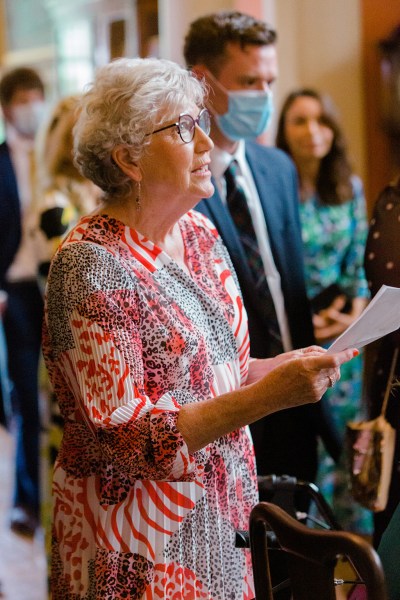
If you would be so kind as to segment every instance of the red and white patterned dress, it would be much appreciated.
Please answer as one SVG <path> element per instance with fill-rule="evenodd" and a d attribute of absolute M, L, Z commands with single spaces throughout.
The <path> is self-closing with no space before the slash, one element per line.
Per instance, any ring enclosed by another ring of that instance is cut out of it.
<path fill-rule="evenodd" d="M 210 222 L 193 210 L 179 221 L 191 277 L 156 245 L 117 220 L 104 216 L 84 217 L 65 239 L 53 260 L 48 283 L 44 332 L 44 355 L 65 423 L 63 441 L 55 467 L 53 486 L 54 512 L 52 560 L 52 600 L 170 599 L 246 600 L 254 597 L 249 550 L 235 549 L 235 529 L 247 529 L 250 510 L 257 501 L 255 466 L 251 438 L 246 427 L 217 440 L 191 455 L 176 426 L 180 407 L 231 391 L 245 383 L 248 368 L 249 346 L 246 315 L 227 252 Z"/>

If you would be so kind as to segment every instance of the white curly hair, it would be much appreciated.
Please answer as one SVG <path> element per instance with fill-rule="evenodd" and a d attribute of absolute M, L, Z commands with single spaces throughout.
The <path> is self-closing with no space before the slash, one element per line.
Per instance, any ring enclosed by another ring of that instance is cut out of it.
<path fill-rule="evenodd" d="M 131 59 L 123 58 L 111 62 L 97 71 L 94 81 L 82 96 L 79 117 L 74 129 L 74 157 L 75 163 L 83 176 L 91 180 L 105 192 L 105 198 L 108 202 L 127 197 L 133 190 L 134 182 L 117 166 L 112 157 L 112 152 L 115 147 L 122 144 L 129 148 L 131 158 L 135 162 L 139 160 L 150 140 L 146 135 L 167 119 L 176 117 L 189 104 L 194 104 L 200 107 L 204 104 L 205 87 L 192 73 L 175 63 L 168 60 L 152 58 L 140 59 Z"/>

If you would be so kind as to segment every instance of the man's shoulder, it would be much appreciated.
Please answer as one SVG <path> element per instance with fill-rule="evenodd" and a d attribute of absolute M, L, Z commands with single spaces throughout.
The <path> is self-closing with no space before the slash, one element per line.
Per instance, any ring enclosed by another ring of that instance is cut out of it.
<path fill-rule="evenodd" d="M 278 148 L 265 146 L 255 143 L 246 143 L 246 159 L 261 198 L 264 194 L 264 190 L 268 190 L 268 192 L 273 194 L 277 202 L 281 202 L 284 196 L 287 200 L 290 198 L 292 202 L 298 203 L 298 196 L 297 173 L 293 162 L 287 154 Z"/>
<path fill-rule="evenodd" d="M 10 151 L 9 147 L 6 142 L 0 143 L 0 169 L 2 173 L 2 177 L 3 183 L 9 182 L 9 177 L 14 178 L 14 171 L 11 159 Z"/>
<path fill-rule="evenodd" d="M 247 159 L 250 163 L 262 161 L 263 164 L 271 165 L 275 165 L 285 169 L 291 170 L 295 169 L 293 163 L 290 157 L 283 151 L 275 147 L 262 145 L 255 142 L 246 142 L 245 150 Z"/>
<path fill-rule="evenodd" d="M 4 142 L 0 143 L 0 156 L 8 155 L 9 153 L 9 148 L 6 142 L 7 141 L 2 141 Z"/>
<path fill-rule="evenodd" d="M 11 164 L 12 166 L 11 159 L 10 149 L 9 147 L 6 142 L 7 141 L 3 141 L 0 145 L 0 166 L 4 168 L 6 167 L 9 168 Z"/>

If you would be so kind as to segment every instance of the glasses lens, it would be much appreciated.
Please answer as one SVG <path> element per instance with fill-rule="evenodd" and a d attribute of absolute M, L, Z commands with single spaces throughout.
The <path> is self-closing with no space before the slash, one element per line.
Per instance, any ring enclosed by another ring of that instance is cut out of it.
<path fill-rule="evenodd" d="M 195 129 L 195 124 L 198 123 L 199 127 L 208 135 L 210 132 L 210 115 L 207 109 L 203 109 L 200 113 L 198 118 L 194 120 L 191 115 L 186 114 L 180 115 L 179 120 L 179 133 L 182 140 L 186 143 L 193 141 Z"/>
<path fill-rule="evenodd" d="M 200 113 L 199 115 L 198 122 L 200 128 L 208 135 L 210 132 L 210 126 L 211 128 L 210 119 L 210 115 L 207 109 L 203 109 Z"/>
<path fill-rule="evenodd" d="M 179 117 L 179 133 L 182 140 L 186 143 L 191 142 L 194 136 L 195 121 L 190 115 L 184 114 Z"/>

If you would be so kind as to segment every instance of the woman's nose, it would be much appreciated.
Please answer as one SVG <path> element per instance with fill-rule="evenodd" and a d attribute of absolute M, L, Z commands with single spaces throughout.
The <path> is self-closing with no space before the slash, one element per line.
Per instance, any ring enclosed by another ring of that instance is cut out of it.
<path fill-rule="evenodd" d="M 307 121 L 307 128 L 310 133 L 314 134 L 318 132 L 319 130 L 319 124 L 316 120 L 312 119 L 311 119 Z"/>
<path fill-rule="evenodd" d="M 194 140 L 195 138 L 196 148 L 198 144 L 200 146 L 202 151 L 206 150 L 207 151 L 211 150 L 214 146 L 214 144 L 211 138 L 206 132 L 202 130 L 200 126 L 196 123 L 195 128 L 195 133 Z"/>

